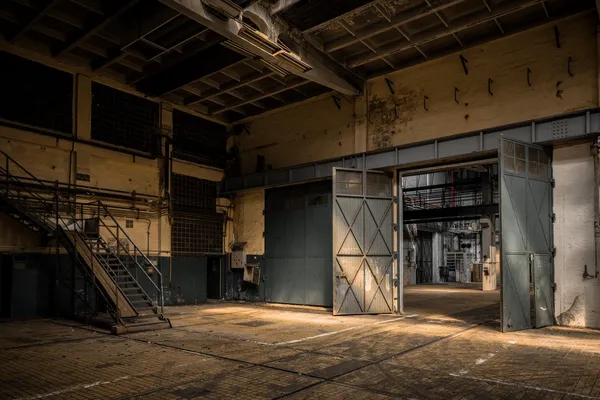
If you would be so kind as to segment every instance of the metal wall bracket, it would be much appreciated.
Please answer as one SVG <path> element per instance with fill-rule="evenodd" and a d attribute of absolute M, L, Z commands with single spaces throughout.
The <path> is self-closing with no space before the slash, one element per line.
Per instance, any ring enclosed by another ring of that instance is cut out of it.
<path fill-rule="evenodd" d="M 560 35 L 558 27 L 555 24 L 554 29 L 556 44 L 557 48 L 561 48 L 560 37 Z"/>
<path fill-rule="evenodd" d="M 527 68 L 527 80 L 528 86 L 532 86 L 530 78 L 531 74 L 531 69 L 529 68 Z"/>
<path fill-rule="evenodd" d="M 424 97 L 424 107 L 425 111 L 429 111 L 428 106 L 428 102 L 429 98 L 426 94 Z"/>
<path fill-rule="evenodd" d="M 488 78 L 488 92 L 490 96 L 493 96 L 493 93 L 491 89 L 491 85 L 493 84 L 493 80 L 490 78 Z"/>
<path fill-rule="evenodd" d="M 391 94 L 393 95 L 395 94 L 394 85 L 393 81 L 387 78 L 385 78 L 385 81 Z"/>
<path fill-rule="evenodd" d="M 567 71 L 569 75 L 569 76 L 573 77 L 574 75 L 571 69 L 572 63 L 572 58 L 573 57 L 569 56 L 568 61 L 568 66 Z"/>
<path fill-rule="evenodd" d="M 468 75 L 469 71 L 468 70 L 468 60 L 462 55 L 459 56 L 465 75 Z"/>
<path fill-rule="evenodd" d="M 457 105 L 458 103 L 459 105 L 459 99 L 458 101 L 457 95 L 459 91 L 459 90 L 456 86 L 454 89 L 454 99 Z"/>

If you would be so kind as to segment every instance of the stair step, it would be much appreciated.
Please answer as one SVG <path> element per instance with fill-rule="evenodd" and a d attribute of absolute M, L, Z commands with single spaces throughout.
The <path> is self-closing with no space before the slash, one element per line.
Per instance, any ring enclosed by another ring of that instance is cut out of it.
<path fill-rule="evenodd" d="M 129 295 L 129 293 L 135 293 L 140 291 L 141 289 L 137 286 L 133 287 L 120 288 L 127 294 L 125 295 Z"/>

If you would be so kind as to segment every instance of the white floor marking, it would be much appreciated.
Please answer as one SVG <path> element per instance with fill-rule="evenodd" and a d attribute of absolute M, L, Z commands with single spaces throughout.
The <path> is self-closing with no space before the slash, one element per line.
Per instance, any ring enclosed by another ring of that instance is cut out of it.
<path fill-rule="evenodd" d="M 292 344 L 314 339 L 328 336 L 345 332 L 353 330 L 367 327 L 377 325 L 394 322 L 400 320 L 407 318 L 410 318 L 418 316 L 418 314 L 415 314 L 396 318 L 382 321 L 375 322 L 375 323 L 351 327 L 336 331 L 323 333 L 318 335 L 287 341 L 274 343 L 274 345 L 283 345 Z"/>
<path fill-rule="evenodd" d="M 459 374 L 451 373 L 448 375 L 455 377 L 466 379 L 491 383 L 508 386 L 516 387 L 524 389 L 534 390 L 544 392 L 553 393 L 588 399 L 600 399 L 600 397 L 591 396 L 568 392 L 561 391 L 552 389 L 539 387 L 528 385 L 499 381 L 491 379 L 482 378 L 478 378 L 470 376 L 464 376 Z"/>
<path fill-rule="evenodd" d="M 76 385 L 63 389 L 47 393 L 42 394 L 38 394 L 30 397 L 24 397 L 15 400 L 34 400 L 71 392 L 82 389 L 85 389 L 101 385 L 104 385 L 113 383 L 128 379 L 129 379 L 129 376 L 123 376 L 110 381 L 99 381 L 87 384 L 82 384 Z"/>

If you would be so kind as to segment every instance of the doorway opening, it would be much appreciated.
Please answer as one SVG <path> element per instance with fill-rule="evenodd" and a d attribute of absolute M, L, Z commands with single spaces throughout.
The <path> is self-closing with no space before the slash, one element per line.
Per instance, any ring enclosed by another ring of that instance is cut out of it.
<path fill-rule="evenodd" d="M 401 174 L 403 228 L 402 233 L 402 271 L 404 311 L 437 318 L 454 319 L 475 323 L 498 319 L 500 315 L 500 296 L 499 203 L 498 166 L 496 159 L 476 164 Z"/>
<path fill-rule="evenodd" d="M 223 257 L 208 257 L 207 262 L 207 299 L 220 299 L 222 298 L 223 274 Z"/>
<path fill-rule="evenodd" d="M 12 288 L 13 262 L 12 254 L 1 254 L 0 257 L 0 318 L 6 319 L 11 317 Z"/>

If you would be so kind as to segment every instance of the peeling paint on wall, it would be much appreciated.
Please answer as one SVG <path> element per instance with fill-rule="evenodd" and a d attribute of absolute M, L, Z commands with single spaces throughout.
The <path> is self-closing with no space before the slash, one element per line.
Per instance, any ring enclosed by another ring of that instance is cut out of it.
<path fill-rule="evenodd" d="M 373 129 L 369 129 L 369 149 L 379 149 L 392 146 L 394 135 L 401 134 L 404 126 L 413 120 L 413 116 L 416 111 L 419 94 L 417 91 L 409 89 L 405 87 L 396 87 L 393 94 L 388 95 L 387 97 L 380 97 L 376 94 L 369 100 L 368 109 L 368 118 L 372 128 Z"/>
<path fill-rule="evenodd" d="M 558 323 L 561 325 L 577 327 L 585 327 L 585 305 L 580 295 L 575 297 L 575 298 L 570 308 L 564 312 L 560 314 L 557 318 Z"/>

